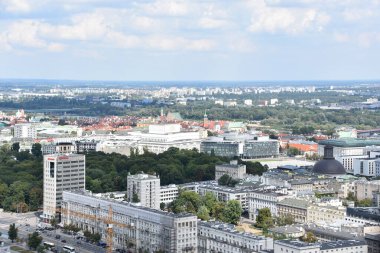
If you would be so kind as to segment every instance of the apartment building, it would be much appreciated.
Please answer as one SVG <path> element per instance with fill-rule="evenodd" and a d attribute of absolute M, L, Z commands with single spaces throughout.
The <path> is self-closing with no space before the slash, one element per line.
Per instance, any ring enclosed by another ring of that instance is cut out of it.
<path fill-rule="evenodd" d="M 198 224 L 198 252 L 201 253 L 215 252 L 232 253 L 236 253 L 257 252 L 263 250 L 269 250 L 273 249 L 273 239 L 268 237 L 256 236 L 250 233 L 238 232 L 234 225 L 225 223 L 217 222 L 209 222 L 199 221 Z"/>
<path fill-rule="evenodd" d="M 246 174 L 246 165 L 238 164 L 238 162 L 237 160 L 233 160 L 228 164 L 216 165 L 215 168 L 215 180 L 219 180 L 222 176 L 226 174 L 232 178 L 238 180 L 243 179 Z"/>
<path fill-rule="evenodd" d="M 272 216 L 278 216 L 277 203 L 289 196 L 287 194 L 281 193 L 276 192 L 276 189 L 258 189 L 252 191 L 248 193 L 248 205 L 249 217 L 250 219 L 255 221 L 258 214 L 259 209 L 265 208 L 269 208 L 271 212 Z"/>
<path fill-rule="evenodd" d="M 108 199 L 101 198 L 93 196 L 90 192 L 80 191 L 76 192 L 64 192 L 62 206 L 62 220 L 63 224 L 73 224 L 83 230 L 87 230 L 94 233 L 100 233 L 102 238 L 106 238 L 109 221 L 112 220 L 113 228 L 113 248 L 118 249 L 130 249 L 140 252 L 155 252 L 160 251 L 172 253 L 193 253 L 197 252 L 197 217 L 191 214 L 176 214 L 139 206 L 124 202 L 118 202 Z"/>
<path fill-rule="evenodd" d="M 368 253 L 368 248 L 365 241 L 353 240 L 345 240 L 329 242 L 319 243 L 310 243 L 304 242 L 297 240 L 278 240 L 274 242 L 274 253 L 326 253 L 330 252 L 332 253 L 336 252 L 349 253 Z"/>
<path fill-rule="evenodd" d="M 35 125 L 28 123 L 25 123 L 21 124 L 15 124 L 14 127 L 14 135 L 13 135 L 16 140 L 23 139 L 36 139 L 37 137 L 37 133 Z"/>
<path fill-rule="evenodd" d="M 308 201 L 300 199 L 288 198 L 287 198 L 283 200 L 279 202 L 278 202 L 277 206 L 278 216 L 284 216 L 289 215 L 293 217 L 295 222 L 300 223 L 306 223 L 307 219 L 307 211 L 308 207 L 310 204 Z"/>
<path fill-rule="evenodd" d="M 43 162 L 43 212 L 42 219 L 49 220 L 59 215 L 62 199 L 62 195 L 63 191 L 78 190 L 85 190 L 85 155 L 69 154 L 64 155 L 60 154 L 52 154 L 50 155 L 45 155 Z"/>
<path fill-rule="evenodd" d="M 141 173 L 134 175 L 127 175 L 127 201 L 132 202 L 137 195 L 138 201 L 142 206 L 151 208 L 156 209 L 160 209 L 160 179 L 158 176 Z"/>
<path fill-rule="evenodd" d="M 338 222 L 342 222 L 345 220 L 346 212 L 346 208 L 342 206 L 318 205 L 310 205 L 307 209 L 307 221 L 308 223 L 321 224 L 333 224 Z"/>
<path fill-rule="evenodd" d="M 168 204 L 178 198 L 179 192 L 178 186 L 174 184 L 170 184 L 170 185 L 160 187 L 160 203 L 163 203 Z"/>

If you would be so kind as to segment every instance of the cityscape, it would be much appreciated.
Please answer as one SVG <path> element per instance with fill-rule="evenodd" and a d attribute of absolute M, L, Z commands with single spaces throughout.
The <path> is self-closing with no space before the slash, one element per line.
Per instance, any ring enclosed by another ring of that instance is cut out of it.
<path fill-rule="evenodd" d="M 265 253 L 380 253 L 380 114 L 379 43 L 380 1 L 339 1 L 201 0 L 86 1 L 0 0 L 0 253 Z"/>

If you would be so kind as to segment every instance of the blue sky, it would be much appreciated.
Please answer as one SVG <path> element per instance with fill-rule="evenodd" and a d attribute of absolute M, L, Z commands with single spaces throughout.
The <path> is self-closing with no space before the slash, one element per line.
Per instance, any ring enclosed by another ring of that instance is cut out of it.
<path fill-rule="evenodd" d="M 0 78 L 90 79 L 95 80 L 305 80 L 380 79 L 380 0 L 156 0 L 0 0 Z"/>

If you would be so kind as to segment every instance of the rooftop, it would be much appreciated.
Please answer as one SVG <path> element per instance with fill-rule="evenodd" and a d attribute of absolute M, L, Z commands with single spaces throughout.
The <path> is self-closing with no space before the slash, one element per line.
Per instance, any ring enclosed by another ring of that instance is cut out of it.
<path fill-rule="evenodd" d="M 337 147 L 357 147 L 376 146 L 380 146 L 380 140 L 369 140 L 365 139 L 349 138 L 341 138 L 339 139 L 335 139 L 323 140 L 319 142 L 319 145 L 331 145 Z"/>
<path fill-rule="evenodd" d="M 333 241 L 322 243 L 320 247 L 321 250 L 333 249 L 351 247 L 356 246 L 360 246 L 367 245 L 365 241 L 359 240 L 341 240 L 337 241 Z"/>
<path fill-rule="evenodd" d="M 291 198 L 287 198 L 277 203 L 280 205 L 294 207 L 303 209 L 307 209 L 308 205 L 309 207 L 309 202 L 305 200 Z"/>

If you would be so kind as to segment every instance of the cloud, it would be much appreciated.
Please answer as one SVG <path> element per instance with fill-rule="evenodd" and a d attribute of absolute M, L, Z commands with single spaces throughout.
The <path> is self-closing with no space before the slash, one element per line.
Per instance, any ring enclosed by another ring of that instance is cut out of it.
<path fill-rule="evenodd" d="M 32 10 L 31 3 L 33 1 L 29 0 L 1 0 L 0 2 L 0 6 L 2 5 L 4 8 L 6 12 L 17 13 L 24 13 L 29 12 Z"/>
<path fill-rule="evenodd" d="M 208 17 L 203 17 L 199 20 L 198 25 L 199 23 L 199 27 L 206 29 L 215 29 L 224 27 L 228 24 L 225 20 L 212 18 Z"/>
<path fill-rule="evenodd" d="M 165 16 L 183 16 L 189 13 L 190 11 L 190 5 L 188 1 L 180 0 L 157 0 L 153 2 L 141 5 L 143 11 L 147 14 Z"/>
<path fill-rule="evenodd" d="M 289 8 L 273 6 L 268 5 L 265 0 L 256 1 L 248 3 L 252 11 L 251 20 L 248 30 L 252 32 L 266 32 L 273 33 L 282 32 L 290 34 L 298 34 L 308 30 L 320 31 L 329 23 L 330 19 L 329 15 L 316 9 L 310 8 L 303 8 L 295 7 Z"/>

